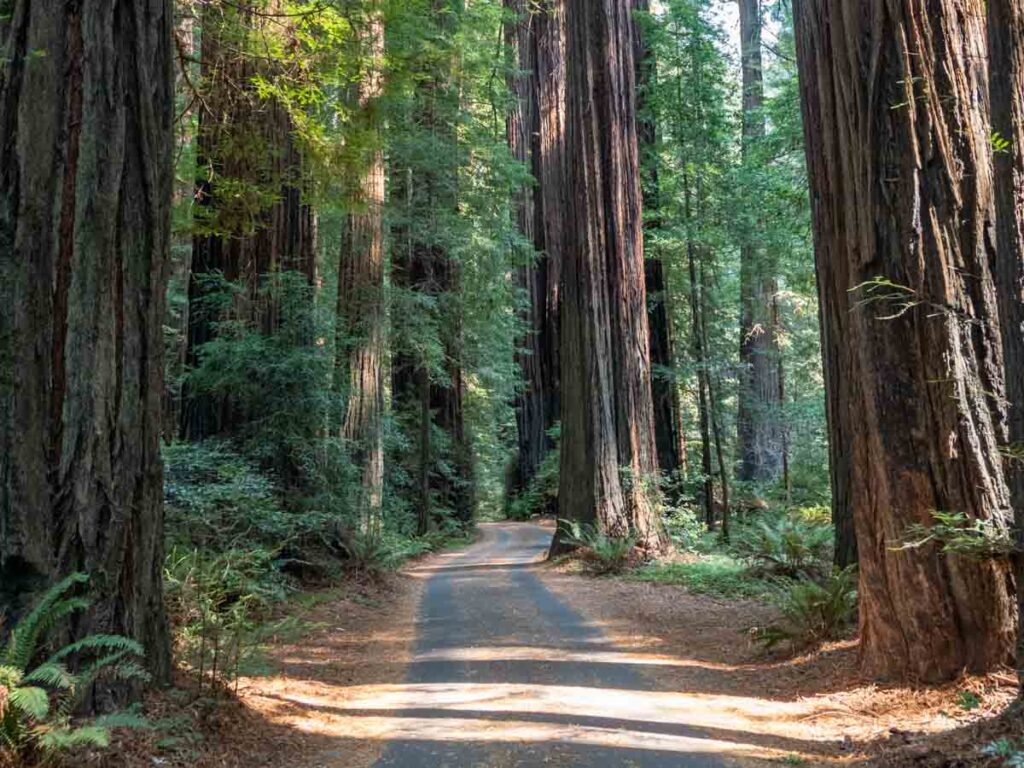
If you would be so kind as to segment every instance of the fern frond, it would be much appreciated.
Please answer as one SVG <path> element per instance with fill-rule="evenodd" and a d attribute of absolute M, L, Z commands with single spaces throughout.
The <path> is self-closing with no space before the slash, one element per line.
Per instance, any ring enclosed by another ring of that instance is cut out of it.
<path fill-rule="evenodd" d="M 33 686 L 15 687 L 9 692 L 8 703 L 12 709 L 34 720 L 44 720 L 49 713 L 50 707 L 49 696 L 45 689 Z"/>
<path fill-rule="evenodd" d="M 64 665 L 53 662 L 43 664 L 23 676 L 22 681 L 26 683 L 35 683 L 61 690 L 68 690 L 75 686 L 76 677 L 70 673 Z"/>
<path fill-rule="evenodd" d="M 124 655 L 132 654 L 143 657 L 145 652 L 141 644 L 130 638 L 114 635 L 96 634 L 91 635 L 69 644 L 56 652 L 45 663 L 54 663 L 75 654 L 92 651 L 114 651 Z"/>
<path fill-rule="evenodd" d="M 31 612 L 25 616 L 11 632 L 1 661 L 6 665 L 26 669 L 37 649 L 40 637 L 62 619 L 71 613 L 88 607 L 89 602 L 83 598 L 74 597 L 66 598 L 66 594 L 77 585 L 87 583 L 89 578 L 86 574 L 73 573 L 47 590 Z"/>
<path fill-rule="evenodd" d="M 110 734 L 108 729 L 95 725 L 87 725 L 75 728 L 62 727 L 39 729 L 35 732 L 36 741 L 44 752 L 50 752 L 65 751 L 76 747 L 87 746 L 102 748 L 108 747 L 110 742 Z"/>

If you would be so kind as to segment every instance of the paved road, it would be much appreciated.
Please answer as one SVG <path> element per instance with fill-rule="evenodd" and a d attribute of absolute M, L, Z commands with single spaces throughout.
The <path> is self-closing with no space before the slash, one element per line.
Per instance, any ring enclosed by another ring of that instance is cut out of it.
<path fill-rule="evenodd" d="M 536 564 L 544 560 L 551 533 L 537 525 L 495 524 L 482 526 L 483 540 L 465 551 L 423 567 L 428 581 L 420 614 L 415 655 L 405 685 L 387 701 L 374 704 L 374 709 L 398 723 L 378 764 L 379 768 L 501 768 L 537 766 L 592 766 L 602 768 L 691 768 L 726 765 L 727 746 L 709 734 L 685 724 L 685 718 L 660 706 L 654 688 L 635 663 L 608 642 L 598 630 L 546 588 L 535 572 Z"/>

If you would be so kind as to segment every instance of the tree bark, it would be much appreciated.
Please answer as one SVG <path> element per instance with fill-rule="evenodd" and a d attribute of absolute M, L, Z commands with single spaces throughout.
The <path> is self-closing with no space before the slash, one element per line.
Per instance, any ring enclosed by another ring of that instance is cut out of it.
<path fill-rule="evenodd" d="M 358 108 L 367 125 L 368 149 L 355 210 L 348 214 L 347 231 L 338 270 L 336 377 L 345 390 L 346 408 L 340 434 L 351 443 L 353 460 L 361 474 L 360 494 L 356 509 L 365 531 L 378 532 L 382 502 L 384 473 L 383 434 L 384 389 L 383 372 L 385 333 L 383 237 L 383 209 L 385 194 L 384 158 L 378 104 L 383 92 L 384 25 L 379 2 L 372 2 L 360 33 L 368 68 L 358 84 Z"/>
<path fill-rule="evenodd" d="M 997 243 L 995 277 L 1000 311 L 1008 408 L 1007 429 L 1007 447 L 1004 465 L 1013 513 L 1017 549 L 1014 560 L 1018 605 L 1018 634 L 1016 655 L 1019 683 L 1024 690 L 1024 538 L 1024 219 L 1021 214 L 1024 209 L 1024 5 L 1018 0 L 988 0 L 990 60 L 990 87 L 995 172 Z"/>
<path fill-rule="evenodd" d="M 562 196 L 561 144 L 564 119 L 564 77 L 561 2 L 550 0 L 534 7 L 524 0 L 504 0 L 512 18 L 506 28 L 506 41 L 511 55 L 509 87 L 515 98 L 507 120 L 507 135 L 511 154 L 531 171 L 536 184 L 518 190 L 516 204 L 517 225 L 526 243 L 531 244 L 535 255 L 517 269 L 516 279 L 528 300 L 521 319 L 527 332 L 518 347 L 517 358 L 523 381 L 523 391 L 517 396 L 516 409 L 519 441 L 516 468 L 510 489 L 515 494 L 528 488 L 545 456 L 554 446 L 549 433 L 558 421 L 558 314 Z"/>
<path fill-rule="evenodd" d="M 782 472 L 784 447 L 780 394 L 780 353 L 775 305 L 777 296 L 776 261 L 758 242 L 760 225 L 756 224 L 741 246 L 741 303 L 739 407 L 737 422 L 740 464 L 737 473 L 740 480 L 763 482 L 778 480 Z M 738 0 L 740 14 L 743 99 L 743 160 L 749 166 L 755 159 L 757 146 L 765 136 L 761 0 Z"/>
<path fill-rule="evenodd" d="M 896 549 L 910 524 L 930 524 L 933 511 L 953 512 L 1005 525 L 1009 503 L 998 449 L 1003 390 L 1001 348 L 991 268 L 993 254 L 987 233 L 994 211 L 986 104 L 985 25 L 981 0 L 863 4 L 852 10 L 845 0 L 795 1 L 794 6 L 828 378 L 833 451 L 847 451 L 847 463 L 833 468 L 848 493 L 859 543 L 862 663 L 869 675 L 939 680 L 1008 663 L 1014 653 L 1014 607 L 1006 564 L 941 554 L 935 544 L 913 549 Z"/>
<path fill-rule="evenodd" d="M 640 547 L 653 552 L 668 546 L 651 485 L 657 469 L 643 258 L 642 212 L 635 108 L 634 23 L 629 0 L 569 0 L 567 4 L 567 158 L 569 199 L 562 326 L 562 443 L 559 505 L 563 519 L 594 521 L 610 536 L 635 536 Z"/>
<path fill-rule="evenodd" d="M 98 632 L 132 636 L 146 647 L 148 664 L 157 683 L 170 678 L 170 645 L 162 592 L 163 539 L 162 468 L 159 447 L 161 418 L 164 299 L 169 254 L 173 132 L 172 11 L 170 0 L 122 0 L 111 4 L 18 2 L 0 24 L 0 199 L 0 561 L 0 612 L 20 605 L 26 587 L 45 586 L 72 572 L 89 572 L 92 607 L 62 627 L 72 639 Z M 91 703 L 100 706 L 134 692 L 124 685 L 100 683 Z"/>

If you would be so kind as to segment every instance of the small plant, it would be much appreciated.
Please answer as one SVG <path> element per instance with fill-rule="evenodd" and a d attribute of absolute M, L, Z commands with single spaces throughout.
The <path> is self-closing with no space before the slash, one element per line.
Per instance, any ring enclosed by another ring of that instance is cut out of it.
<path fill-rule="evenodd" d="M 834 536 L 831 526 L 808 522 L 798 518 L 786 516 L 778 518 L 765 518 L 755 521 L 737 534 L 733 549 L 736 556 L 751 562 L 759 569 L 772 575 L 796 579 L 810 579 L 821 576 L 826 564 L 830 559 L 830 550 Z"/>
<path fill-rule="evenodd" d="M 0 658 L 0 757 L 5 752 L 17 758 L 44 757 L 83 746 L 108 747 L 110 730 L 119 727 L 145 727 L 146 721 L 131 712 L 114 713 L 84 721 L 74 721 L 73 716 L 83 703 L 94 683 L 103 678 L 125 681 L 145 681 L 149 676 L 141 665 L 142 647 L 134 640 L 114 635 L 91 635 L 63 647 L 38 664 L 33 665 L 49 630 L 73 613 L 86 609 L 90 603 L 84 598 L 71 595 L 73 589 L 89 580 L 84 574 L 72 574 L 48 590 L 33 609 L 12 629 Z M 69 658 L 78 659 L 79 669 L 74 673 L 66 666 Z"/>
<path fill-rule="evenodd" d="M 998 758 L 1003 761 L 1003 765 L 1007 768 L 1024 768 L 1024 752 L 1012 741 L 1006 738 L 1002 738 L 988 744 L 982 751 L 986 756 Z"/>
<path fill-rule="evenodd" d="M 629 564 L 636 547 L 636 540 L 634 536 L 620 537 L 610 536 L 592 524 L 582 524 L 576 521 L 560 521 L 567 533 L 566 541 L 573 546 L 579 548 L 582 553 L 589 570 L 599 575 L 615 573 L 621 573 Z"/>
<path fill-rule="evenodd" d="M 369 575 L 377 576 L 390 569 L 395 563 L 394 552 L 379 536 L 371 533 L 355 532 L 346 536 L 342 542 L 342 546 L 348 558 L 347 563 L 352 570 Z"/>
<path fill-rule="evenodd" d="M 983 519 L 970 518 L 962 513 L 950 513 L 939 511 L 931 511 L 932 523 L 927 526 L 917 524 L 907 527 L 905 539 L 895 550 L 917 549 L 933 542 L 938 544 L 944 554 L 959 555 L 977 560 L 1006 559 L 1014 553 L 1015 549 L 1010 533 L 1006 525 L 997 519 Z"/>
<path fill-rule="evenodd" d="M 957 693 L 956 702 L 957 706 L 966 711 L 972 711 L 981 706 L 982 700 L 980 696 L 972 691 L 967 690 L 963 690 Z"/>
<path fill-rule="evenodd" d="M 804 581 L 780 585 L 773 600 L 781 613 L 780 621 L 756 633 L 757 639 L 769 649 L 784 641 L 796 645 L 811 645 L 838 638 L 851 623 L 856 610 L 857 596 L 855 567 L 836 572 L 822 582 Z"/>

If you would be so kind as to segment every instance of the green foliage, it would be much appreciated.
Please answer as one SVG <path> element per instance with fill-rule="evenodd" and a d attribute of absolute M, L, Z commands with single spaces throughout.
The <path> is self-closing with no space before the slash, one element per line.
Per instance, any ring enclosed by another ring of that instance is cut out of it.
<path fill-rule="evenodd" d="M 1024 749 L 1022 749 L 1014 742 L 1006 738 L 1001 738 L 986 745 L 982 751 L 984 755 L 996 758 L 1002 760 L 1002 764 L 1007 768 L 1024 768 Z"/>
<path fill-rule="evenodd" d="M 630 577 L 641 581 L 685 587 L 691 593 L 731 599 L 766 599 L 773 594 L 773 583 L 751 574 L 749 569 L 743 563 L 724 555 L 706 555 L 689 562 L 654 563 L 643 567 L 634 572 Z"/>
<path fill-rule="evenodd" d="M 813 578 L 829 568 L 834 532 L 830 525 L 810 522 L 795 516 L 786 515 L 781 517 L 763 516 L 737 530 L 732 548 L 737 557 L 748 561 L 761 571 L 772 575 L 793 578 Z"/>
<path fill-rule="evenodd" d="M 548 432 L 556 446 L 546 454 L 537 471 L 525 490 L 509 499 L 507 517 L 514 520 L 526 520 L 537 514 L 544 514 L 556 511 L 560 478 L 559 472 L 560 466 L 560 425 L 556 425 Z"/>
<path fill-rule="evenodd" d="M 795 646 L 810 645 L 841 637 L 851 624 L 855 615 L 857 603 L 856 569 L 852 567 L 834 573 L 819 583 L 815 581 L 779 582 L 772 598 L 781 615 L 778 621 L 756 633 L 757 639 L 767 647 L 771 648 L 785 641 Z"/>
<path fill-rule="evenodd" d="M 1016 550 L 1007 523 L 995 517 L 984 519 L 971 518 L 962 513 L 949 513 L 935 510 L 931 512 L 933 522 L 929 525 L 913 524 L 906 529 L 905 538 L 895 549 L 900 550 L 919 549 L 934 542 L 944 554 L 961 556 L 974 559 L 1005 559 L 1011 557 Z"/>
<path fill-rule="evenodd" d="M 617 537 L 607 534 L 598 525 L 574 521 L 559 520 L 559 524 L 563 529 L 565 542 L 570 545 L 579 549 L 588 568 L 592 572 L 599 575 L 619 573 L 623 572 L 630 564 L 636 549 L 636 540 L 633 536 Z"/>
<path fill-rule="evenodd" d="M 10 632 L 0 658 L 0 757 L 29 758 L 48 757 L 80 747 L 106 747 L 109 743 L 110 729 L 147 726 L 146 720 L 131 712 L 114 713 L 89 720 L 75 719 L 75 715 L 96 681 L 146 682 L 149 675 L 140 663 L 145 651 L 136 641 L 120 636 L 90 635 L 71 643 L 40 659 L 48 632 L 71 615 L 88 608 L 90 602 L 72 593 L 88 581 L 87 575 L 75 573 L 69 576 L 46 591 L 31 610 Z M 75 659 L 75 669 L 68 667 L 68 659 Z"/>
<path fill-rule="evenodd" d="M 958 692 L 956 699 L 957 706 L 966 711 L 972 711 L 979 708 L 982 703 L 981 697 L 973 691 L 963 690 Z"/>

